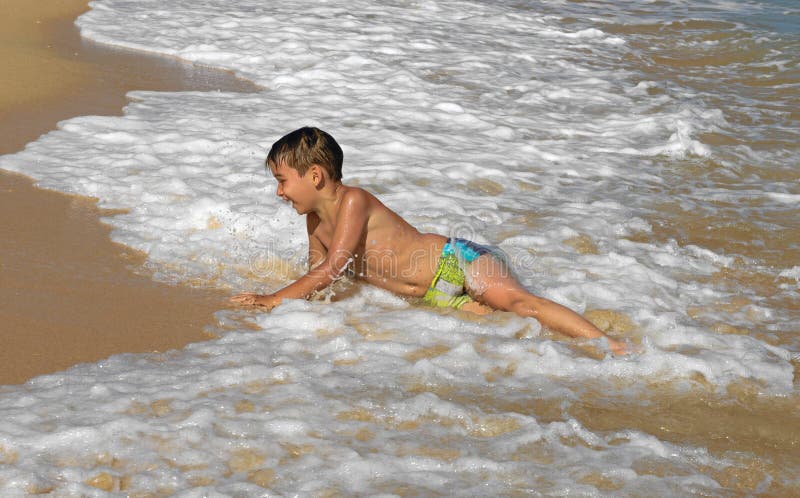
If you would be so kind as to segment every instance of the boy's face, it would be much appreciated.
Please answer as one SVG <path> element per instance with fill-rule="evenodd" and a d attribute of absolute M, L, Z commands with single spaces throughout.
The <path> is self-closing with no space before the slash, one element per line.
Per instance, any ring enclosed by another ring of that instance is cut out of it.
<path fill-rule="evenodd" d="M 284 200 L 290 202 L 295 209 L 300 214 L 307 214 L 313 210 L 314 204 L 313 202 L 316 197 L 316 188 L 309 170 L 303 177 L 293 168 L 281 164 L 277 166 L 270 165 L 270 169 L 278 184 L 276 194 Z"/>

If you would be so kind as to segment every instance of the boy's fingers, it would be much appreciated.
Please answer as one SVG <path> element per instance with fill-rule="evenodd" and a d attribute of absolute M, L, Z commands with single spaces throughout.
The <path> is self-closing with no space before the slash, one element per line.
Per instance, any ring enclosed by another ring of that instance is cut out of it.
<path fill-rule="evenodd" d="M 240 294 L 231 297 L 230 300 L 232 302 L 242 304 L 249 304 L 251 305 L 255 303 L 255 295 L 251 294 Z"/>

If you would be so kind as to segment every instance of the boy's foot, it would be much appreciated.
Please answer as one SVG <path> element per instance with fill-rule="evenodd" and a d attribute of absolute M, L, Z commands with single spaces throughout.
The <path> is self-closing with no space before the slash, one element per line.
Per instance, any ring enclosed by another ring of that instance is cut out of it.
<path fill-rule="evenodd" d="M 613 354 L 618 356 L 622 355 L 626 355 L 631 352 L 627 344 L 621 341 L 616 340 L 608 337 L 609 348 Z"/>

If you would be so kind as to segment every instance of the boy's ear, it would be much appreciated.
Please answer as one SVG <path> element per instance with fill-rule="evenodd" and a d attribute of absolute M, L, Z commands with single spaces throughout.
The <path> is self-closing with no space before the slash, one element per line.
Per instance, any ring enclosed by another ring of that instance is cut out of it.
<path fill-rule="evenodd" d="M 319 165 L 313 164 L 309 169 L 307 173 L 311 175 L 311 179 L 314 184 L 316 188 L 322 188 L 325 183 L 325 178 L 323 170 Z"/>

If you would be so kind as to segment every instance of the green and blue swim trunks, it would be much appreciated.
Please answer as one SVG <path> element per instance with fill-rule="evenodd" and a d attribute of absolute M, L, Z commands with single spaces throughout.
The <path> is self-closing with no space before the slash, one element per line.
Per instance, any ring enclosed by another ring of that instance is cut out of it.
<path fill-rule="evenodd" d="M 459 309 L 465 304 L 474 300 L 466 292 L 465 284 L 466 280 L 464 267 L 482 255 L 492 253 L 491 249 L 465 239 L 453 238 L 444 245 L 434 277 L 426 293 L 423 297 L 423 302 L 435 307 L 450 307 Z"/>

